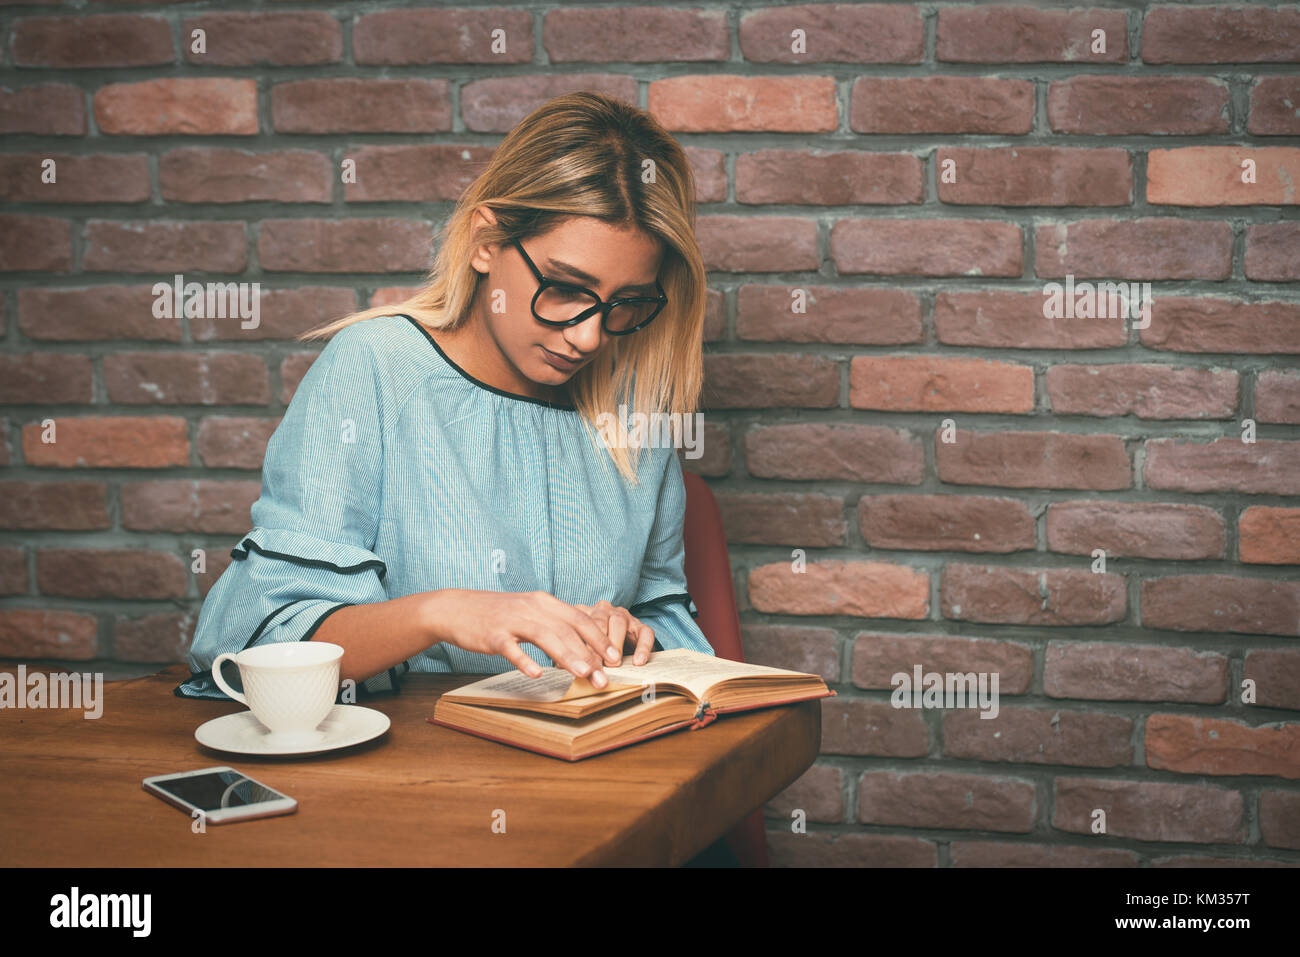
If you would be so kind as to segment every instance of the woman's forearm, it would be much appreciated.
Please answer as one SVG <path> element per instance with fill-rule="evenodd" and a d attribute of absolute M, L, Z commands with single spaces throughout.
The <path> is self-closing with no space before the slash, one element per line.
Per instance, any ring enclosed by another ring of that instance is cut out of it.
<path fill-rule="evenodd" d="M 396 665 L 444 639 L 446 634 L 438 610 L 453 589 L 442 589 L 379 602 L 348 606 L 332 613 L 321 623 L 311 640 L 333 643 L 345 648 L 340 664 L 340 682 L 350 679 L 359 683 Z"/>

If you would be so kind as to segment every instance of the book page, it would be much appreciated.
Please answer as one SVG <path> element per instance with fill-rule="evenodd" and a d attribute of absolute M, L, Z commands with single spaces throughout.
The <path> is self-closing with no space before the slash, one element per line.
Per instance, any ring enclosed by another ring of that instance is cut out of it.
<path fill-rule="evenodd" d="M 736 662 L 687 649 L 674 649 L 652 653 L 646 665 L 605 666 L 604 670 L 612 682 L 625 682 L 643 685 L 652 683 L 677 685 L 687 690 L 699 701 L 703 701 L 710 687 L 726 679 L 746 676 L 767 677 L 782 677 L 801 676 L 803 673 L 763 666 Z"/>
<path fill-rule="evenodd" d="M 546 666 L 538 678 L 530 677 L 516 669 L 486 678 L 457 689 L 449 694 L 490 698 L 500 698 L 532 702 L 551 703 L 603 694 L 629 687 L 639 687 L 641 683 L 629 681 L 621 684 L 612 681 L 603 689 L 595 689 L 587 678 L 576 678 L 567 670 Z"/>

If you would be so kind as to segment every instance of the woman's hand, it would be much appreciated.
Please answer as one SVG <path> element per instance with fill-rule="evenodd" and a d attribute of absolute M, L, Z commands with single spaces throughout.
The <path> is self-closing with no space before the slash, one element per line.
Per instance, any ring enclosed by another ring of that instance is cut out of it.
<path fill-rule="evenodd" d="M 652 650 L 655 639 L 653 629 L 641 622 L 622 607 L 615 606 L 604 599 L 592 606 L 576 605 L 574 607 L 586 613 L 604 627 L 611 643 L 616 648 L 622 649 L 629 645 L 634 646 L 634 664 L 645 665 Z M 621 651 L 617 662 L 611 659 L 611 664 L 621 663 Z"/>
<path fill-rule="evenodd" d="M 612 665 L 621 662 L 622 639 L 612 645 L 605 617 L 597 621 L 584 606 L 571 605 L 542 590 L 522 593 L 461 589 L 447 589 L 429 593 L 437 598 L 427 606 L 428 631 L 438 639 L 470 652 L 501 655 L 530 677 L 540 677 L 542 668 L 519 647 L 519 642 L 529 642 L 540 648 L 558 665 L 578 677 L 589 677 L 593 686 L 601 689 L 609 682 L 601 667 L 603 656 Z"/>

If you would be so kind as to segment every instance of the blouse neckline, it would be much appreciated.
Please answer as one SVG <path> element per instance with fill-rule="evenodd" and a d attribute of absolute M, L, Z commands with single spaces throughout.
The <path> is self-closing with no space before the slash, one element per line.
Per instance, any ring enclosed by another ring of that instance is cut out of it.
<path fill-rule="evenodd" d="M 394 313 L 407 319 L 416 329 L 420 331 L 445 362 L 467 380 L 480 388 L 506 398 L 530 403 L 558 411 L 577 412 L 576 407 L 570 404 L 552 402 L 503 390 L 490 385 L 472 376 L 453 361 L 447 353 L 443 350 L 425 327 L 410 315 L 403 313 Z"/>

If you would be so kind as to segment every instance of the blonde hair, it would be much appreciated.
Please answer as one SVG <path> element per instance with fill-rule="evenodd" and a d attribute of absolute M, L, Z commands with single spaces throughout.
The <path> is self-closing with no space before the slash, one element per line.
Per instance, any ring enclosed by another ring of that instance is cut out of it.
<path fill-rule="evenodd" d="M 703 375 L 702 341 L 706 298 L 706 274 L 694 231 L 696 208 L 694 178 L 682 147 L 646 112 L 600 93 L 574 92 L 551 99 L 519 122 L 497 147 L 487 167 L 461 197 L 440 234 L 438 250 L 426 282 L 405 302 L 367 308 L 300 335 L 301 340 L 328 338 L 348 324 L 402 312 L 431 328 L 451 331 L 466 321 L 480 282 L 487 278 L 469 265 L 474 248 L 537 236 L 573 217 L 593 217 L 618 228 L 638 228 L 662 240 L 666 248 L 659 278 L 668 299 L 661 313 L 645 328 L 628 336 L 613 337 L 568 383 L 575 410 L 593 427 L 602 412 L 617 416 L 618 407 L 625 404 L 627 415 L 665 413 L 696 414 Z M 637 475 L 627 447 L 602 441 L 620 473 L 635 484 Z M 498 221 L 471 231 L 476 210 L 490 208 Z"/>

